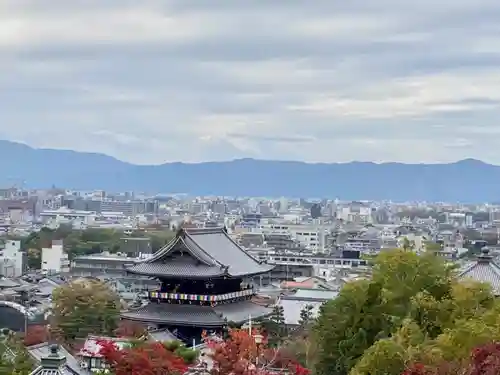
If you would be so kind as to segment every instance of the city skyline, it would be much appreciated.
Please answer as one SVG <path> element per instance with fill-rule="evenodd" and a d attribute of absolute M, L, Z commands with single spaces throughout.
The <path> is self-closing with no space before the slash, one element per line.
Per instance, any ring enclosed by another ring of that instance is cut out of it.
<path fill-rule="evenodd" d="M 46 2 L 5 0 L 0 6 L 0 65 L 6 73 L 0 79 L 0 138 L 24 142 L 32 146 L 104 153 L 136 164 L 158 164 L 171 161 L 191 162 L 245 158 L 331 162 L 360 161 L 448 162 L 471 157 L 500 165 L 495 146 L 500 77 L 496 19 L 500 16 L 500 4 L 491 0 L 472 1 L 400 3 L 394 0 L 384 0 L 369 5 L 358 0 L 346 4 L 320 0 L 312 7 L 296 1 L 279 4 L 260 1 L 211 1 L 204 5 L 193 1 L 144 1 L 140 3 L 105 0 L 101 1 Z"/>

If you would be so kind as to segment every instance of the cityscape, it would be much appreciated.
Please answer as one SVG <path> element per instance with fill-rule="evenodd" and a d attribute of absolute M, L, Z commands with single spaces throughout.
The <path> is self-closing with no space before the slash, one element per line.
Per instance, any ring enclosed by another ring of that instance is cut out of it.
<path fill-rule="evenodd" d="M 402 249 L 423 258 L 429 255 L 459 268 L 458 278 L 489 284 L 494 295 L 500 294 L 500 268 L 494 260 L 500 253 L 500 206 L 492 204 L 464 204 L 322 200 L 309 198 L 208 197 L 190 197 L 185 194 L 149 196 L 133 192 L 81 191 L 56 188 L 28 190 L 8 188 L 0 190 L 2 250 L 0 254 L 1 293 L 0 308 L 0 325 L 13 332 L 29 332 L 42 326 L 53 313 L 55 290 L 85 280 L 106 288 L 120 299 L 119 318 L 136 329 L 139 323 L 152 341 L 170 340 L 183 342 L 193 353 L 206 345 L 205 332 L 216 334 L 229 324 L 237 326 L 262 325 L 278 311 L 281 325 L 292 331 L 302 327 L 305 310 L 311 320 L 318 319 L 322 305 L 337 298 L 344 285 L 369 278 L 377 255 Z M 77 373 L 106 368 L 95 348 L 103 338 L 90 328 L 77 330 L 77 336 L 86 333 L 84 347 L 93 347 L 94 355 L 84 350 L 75 354 L 65 351 L 66 365 Z M 50 340 L 27 347 L 40 362 L 43 350 L 51 351 Z M 126 340 L 110 334 L 109 340 Z"/>
<path fill-rule="evenodd" d="M 500 375 L 500 155 L 498 151 L 500 107 L 500 2 L 491 0 L 417 1 L 379 0 L 375 1 L 163 0 L 123 1 L 0 0 L 0 257 L 0 375 Z"/>

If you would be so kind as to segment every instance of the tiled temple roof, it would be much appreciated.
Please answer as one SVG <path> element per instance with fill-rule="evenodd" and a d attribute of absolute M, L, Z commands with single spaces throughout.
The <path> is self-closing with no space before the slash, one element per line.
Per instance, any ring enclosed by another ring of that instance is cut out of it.
<path fill-rule="evenodd" d="M 225 320 L 240 323 L 247 321 L 249 317 L 256 318 L 269 315 L 272 311 L 269 308 L 255 304 L 250 301 L 243 301 L 239 302 L 218 305 L 214 307 L 182 304 L 151 303 L 138 309 L 121 313 L 121 317 L 125 319 L 144 322 L 169 324 L 173 325 L 184 326 L 219 327 L 225 325 Z"/>
<path fill-rule="evenodd" d="M 489 249 L 484 248 L 481 255 L 478 257 L 477 261 L 469 265 L 458 274 L 459 279 L 472 279 L 479 282 L 489 283 L 491 286 L 495 295 L 500 297 L 500 266 L 494 261 L 492 256 L 489 253 Z"/>
<path fill-rule="evenodd" d="M 128 269 L 129 272 L 148 276 L 167 277 L 182 277 L 201 278 L 223 276 L 237 277 L 260 274 L 271 271 L 274 266 L 261 262 L 250 255 L 235 242 L 231 239 L 223 228 L 185 229 L 180 230 L 171 242 L 155 253 L 153 257 L 140 262 Z"/>

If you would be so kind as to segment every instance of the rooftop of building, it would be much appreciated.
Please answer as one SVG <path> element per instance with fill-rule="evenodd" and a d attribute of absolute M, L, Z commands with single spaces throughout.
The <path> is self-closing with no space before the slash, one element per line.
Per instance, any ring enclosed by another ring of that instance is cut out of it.
<path fill-rule="evenodd" d="M 122 313 L 121 317 L 128 320 L 155 323 L 160 323 L 183 326 L 223 327 L 227 322 L 242 323 L 248 320 L 250 316 L 255 319 L 269 315 L 272 310 L 265 306 L 247 300 L 238 302 L 217 305 L 213 307 L 208 305 L 202 306 L 183 304 L 155 303 L 150 303 L 137 309 L 127 311 Z"/>
<path fill-rule="evenodd" d="M 475 262 L 468 263 L 461 269 L 458 275 L 459 279 L 469 279 L 490 284 L 495 295 L 500 297 L 500 265 L 496 263 L 493 257 L 490 253 L 490 248 L 483 248 L 482 253 Z"/>
<path fill-rule="evenodd" d="M 230 276 L 235 277 L 260 274 L 271 271 L 274 267 L 258 260 L 252 256 L 231 239 L 224 228 L 181 228 L 174 239 L 148 259 L 141 261 L 128 269 L 132 273 L 160 277 L 187 277 L 198 278 Z"/>

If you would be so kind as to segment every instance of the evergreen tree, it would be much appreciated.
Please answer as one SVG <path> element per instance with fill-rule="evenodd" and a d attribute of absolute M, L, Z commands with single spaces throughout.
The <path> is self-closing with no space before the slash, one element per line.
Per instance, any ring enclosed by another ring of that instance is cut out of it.
<path fill-rule="evenodd" d="M 268 342 L 270 346 L 275 346 L 282 342 L 283 338 L 287 335 L 287 331 L 285 321 L 284 312 L 284 308 L 279 305 L 275 305 L 271 313 L 268 318 L 264 319 L 261 324 L 268 336 Z"/>
<path fill-rule="evenodd" d="M 300 312 L 299 325 L 303 328 L 305 328 L 309 326 L 313 321 L 313 312 L 314 306 L 310 304 L 307 304 L 302 308 Z"/>

